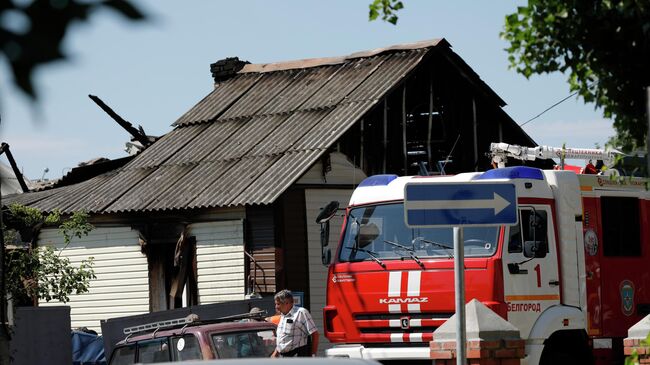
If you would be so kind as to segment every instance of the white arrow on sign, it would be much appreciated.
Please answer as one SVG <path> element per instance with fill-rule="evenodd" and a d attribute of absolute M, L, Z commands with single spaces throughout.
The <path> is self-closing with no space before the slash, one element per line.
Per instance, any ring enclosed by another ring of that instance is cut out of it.
<path fill-rule="evenodd" d="M 434 210 L 445 209 L 494 209 L 494 214 L 496 215 L 511 204 L 510 202 L 495 192 L 493 199 L 445 200 L 407 201 L 407 209 L 430 209 Z"/>

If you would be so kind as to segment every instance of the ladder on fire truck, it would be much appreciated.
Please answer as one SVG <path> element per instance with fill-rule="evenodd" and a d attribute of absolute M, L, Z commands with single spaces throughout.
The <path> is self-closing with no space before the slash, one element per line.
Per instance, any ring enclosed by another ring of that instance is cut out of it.
<path fill-rule="evenodd" d="M 605 174 L 616 174 L 616 170 L 611 168 L 614 164 L 619 156 L 625 156 L 622 152 L 615 150 L 591 149 L 542 146 L 532 147 L 528 147 L 500 142 L 501 143 L 491 143 L 489 155 L 492 159 L 492 163 L 499 168 L 505 167 L 506 161 L 510 158 L 526 161 L 533 161 L 539 159 L 547 159 L 560 158 L 560 169 L 564 169 L 564 159 L 602 160 L 608 168 Z"/>

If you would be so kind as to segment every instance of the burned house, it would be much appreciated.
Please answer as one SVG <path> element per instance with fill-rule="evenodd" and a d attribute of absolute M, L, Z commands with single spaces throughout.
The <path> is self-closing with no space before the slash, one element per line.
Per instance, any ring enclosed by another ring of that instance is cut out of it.
<path fill-rule="evenodd" d="M 444 38 L 356 53 L 348 56 L 256 65 L 230 58 L 212 65 L 215 89 L 172 124 L 174 129 L 120 167 L 94 177 L 48 190 L 6 198 L 4 204 L 15 202 L 50 211 L 58 208 L 63 214 L 85 209 L 96 227 L 89 236 L 75 240 L 62 252 L 74 262 L 93 255 L 96 274 L 89 293 L 71 297 L 73 327 L 83 326 L 99 330 L 99 319 L 239 299 L 251 294 L 270 295 L 285 287 L 304 294 L 304 305 L 309 308 L 320 325 L 325 298 L 326 269 L 322 266 L 318 225 L 313 222 L 321 207 L 331 200 L 340 200 L 344 207 L 355 185 L 371 174 L 418 174 L 423 164 L 434 174 L 488 169 L 490 160 L 484 156 L 491 142 L 500 141 L 525 145 L 536 145 L 502 109 L 505 104 L 455 52 Z M 64 246 L 55 228 L 43 228 L 37 240 L 38 245 Z M 339 235 L 330 234 L 333 246 Z"/>

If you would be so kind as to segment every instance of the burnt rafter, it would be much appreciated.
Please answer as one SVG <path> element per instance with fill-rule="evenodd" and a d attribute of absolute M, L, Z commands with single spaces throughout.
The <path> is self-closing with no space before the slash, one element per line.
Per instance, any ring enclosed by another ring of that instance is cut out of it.
<path fill-rule="evenodd" d="M 6 154 L 7 158 L 18 181 L 20 185 L 23 192 L 28 192 L 29 190 L 25 182 L 22 174 L 18 168 L 16 163 L 9 149 L 9 145 L 3 141 L 0 145 L 0 155 Z"/>
<path fill-rule="evenodd" d="M 94 95 L 89 94 L 88 97 L 92 100 L 105 112 L 122 127 L 130 134 L 132 135 L 135 140 L 141 143 L 144 148 L 145 148 L 153 143 L 155 139 L 149 137 L 145 134 L 144 130 L 141 126 L 137 129 L 129 122 L 124 119 L 108 106 L 98 97 Z"/>

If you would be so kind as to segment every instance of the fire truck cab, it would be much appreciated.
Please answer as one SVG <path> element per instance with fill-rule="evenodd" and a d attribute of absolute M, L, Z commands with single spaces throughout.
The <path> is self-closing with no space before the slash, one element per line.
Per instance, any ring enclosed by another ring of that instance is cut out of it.
<path fill-rule="evenodd" d="M 522 363 L 535 364 L 568 363 L 572 361 L 608 364 L 623 358 L 623 341 L 628 329 L 650 312 L 650 218 L 650 196 L 645 179 L 576 174 L 571 171 L 548 170 L 519 166 L 451 176 L 412 176 L 378 175 L 367 178 L 355 190 L 347 207 L 339 244 L 330 260 L 330 247 L 323 246 L 323 262 L 328 264 L 327 303 L 324 309 L 324 331 L 327 338 L 336 345 L 327 351 L 327 356 L 392 360 L 424 360 L 429 358 L 429 344 L 436 329 L 454 314 L 454 244 L 452 228 L 408 228 L 404 222 L 404 184 L 464 182 L 492 180 L 512 182 L 517 189 L 519 224 L 510 226 L 464 228 L 465 297 L 467 301 L 475 298 L 517 327 L 526 343 L 526 357 Z"/>

